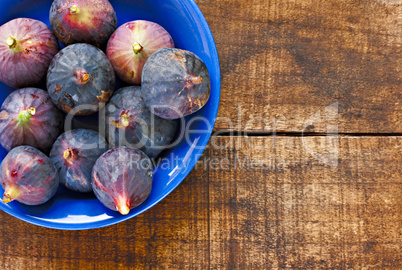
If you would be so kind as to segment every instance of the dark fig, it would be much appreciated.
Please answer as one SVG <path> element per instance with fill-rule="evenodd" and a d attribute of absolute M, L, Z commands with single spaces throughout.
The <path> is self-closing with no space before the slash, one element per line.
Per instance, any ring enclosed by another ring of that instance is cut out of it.
<path fill-rule="evenodd" d="M 108 41 L 107 50 L 107 55 L 113 66 L 119 78 L 129 84 L 133 84 L 137 85 L 141 84 L 141 77 L 143 66 L 151 54 L 162 48 L 174 48 L 174 43 L 172 38 L 164 28 L 158 24 L 153 22 L 142 20 L 138 20 L 123 24 L 116 30 Z"/>
<path fill-rule="evenodd" d="M 47 76 L 47 86 L 49 94 L 55 104 L 62 110 L 68 113 L 73 110 L 76 115 L 88 115 L 96 112 L 105 105 L 113 93 L 115 84 L 115 75 L 112 66 L 105 55 L 100 49 L 88 44 L 73 44 L 63 49 L 54 57 L 49 68 Z"/>
<path fill-rule="evenodd" d="M 3 203 L 7 203 L 11 201 L 15 200 L 27 205 L 38 205 L 47 202 L 56 193 L 59 183 L 57 171 L 50 159 L 44 154 L 35 148 L 28 146 L 20 146 L 11 150 L 1 163 L 0 168 L 0 178 L 1 184 L 4 190 Z"/>
<path fill-rule="evenodd" d="M 17 146 L 23 145 L 27 145 L 35 147 L 46 153 L 51 147 L 53 143 L 60 134 L 62 129 L 63 115 L 61 111 L 54 105 L 46 91 L 36 88 L 24 88 L 12 92 L 5 100 L 2 105 L 0 113 L 0 142 L 4 149 L 8 151 Z"/>
<path fill-rule="evenodd" d="M 161 118 L 151 113 L 143 101 L 140 86 L 131 86 L 120 89 L 115 93 L 106 106 L 106 137 L 112 147 L 117 146 L 126 146 L 134 148 L 138 148 L 151 158 L 155 158 L 172 140 L 176 133 L 178 122 L 175 120 L 169 120 Z"/>
<path fill-rule="evenodd" d="M 112 210 L 118 211 L 123 215 L 127 215 L 129 211 L 144 202 L 149 195 L 152 187 L 153 175 L 151 160 L 140 150 L 123 146 L 111 149 L 98 158 L 93 168 L 92 175 L 92 184 L 93 190 L 97 198 L 101 201 L 103 205 Z"/>
<path fill-rule="evenodd" d="M 0 81 L 12 87 L 23 87 L 36 85 L 44 79 L 51 60 L 59 50 L 59 45 L 56 38 L 48 27 L 43 23 L 33 19 L 23 18 L 19 18 L 10 21 L 0 27 Z"/>
<path fill-rule="evenodd" d="M 75 191 L 84 192 L 88 192 L 92 191 L 91 180 L 91 175 L 92 169 L 96 161 L 108 148 L 105 138 L 95 131 L 82 129 L 68 131 L 59 136 L 53 146 L 49 156 L 57 169 L 59 174 L 60 182 L 70 189 Z"/>
<path fill-rule="evenodd" d="M 117 21 L 116 14 L 112 6 L 108 0 L 54 0 L 49 13 L 49 18 L 51 26 L 57 38 L 66 46 L 75 43 L 88 43 L 98 47 L 103 47 L 117 27 Z"/>
<path fill-rule="evenodd" d="M 210 95 L 210 80 L 207 68 L 203 61 L 193 53 L 188 51 L 171 48 L 159 50 L 150 56 L 144 67 L 142 75 L 142 91 L 145 102 L 153 113 L 165 119 L 175 119 L 186 116 L 195 112 L 202 108 L 208 100 Z"/>

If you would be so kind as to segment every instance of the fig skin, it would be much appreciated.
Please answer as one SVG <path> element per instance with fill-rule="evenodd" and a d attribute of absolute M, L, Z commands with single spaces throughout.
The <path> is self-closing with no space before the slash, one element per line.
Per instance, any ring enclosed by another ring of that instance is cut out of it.
<path fill-rule="evenodd" d="M 92 169 L 97 159 L 108 149 L 108 145 L 104 137 L 97 132 L 92 130 L 82 129 L 78 129 L 68 131 L 59 136 L 52 148 L 49 156 L 58 171 L 60 182 L 69 189 L 80 192 L 92 192 L 91 179 L 91 175 Z"/>
<path fill-rule="evenodd" d="M 142 20 L 136 20 L 124 24 L 117 29 L 110 38 L 108 42 L 106 53 L 120 79 L 129 84 L 140 85 L 143 66 L 149 57 L 156 51 L 162 48 L 173 48 L 174 44 L 173 40 L 169 33 L 164 28 L 158 24 L 153 22 Z"/>
<path fill-rule="evenodd" d="M 112 66 L 104 53 L 99 49 L 91 45 L 79 43 L 71 45 L 63 49 L 55 56 L 50 65 L 47 76 L 47 86 L 50 97 L 56 106 L 68 114 L 73 108 L 76 115 L 87 115 L 95 113 L 106 104 L 114 92 L 115 82 L 115 74 Z M 76 107 L 81 105 L 81 109 Z"/>
<path fill-rule="evenodd" d="M 63 118 L 62 112 L 54 105 L 46 91 L 36 88 L 25 88 L 13 91 L 5 100 L 2 105 L 0 113 L 0 142 L 4 149 L 8 151 L 17 146 L 24 145 L 32 146 L 44 152 L 49 151 L 53 143 L 60 134 L 62 130 Z"/>
<path fill-rule="evenodd" d="M 41 22 L 33 19 L 23 18 L 19 18 L 10 21 L 0 27 L 0 81 L 11 87 L 18 88 L 37 85 L 45 78 L 47 70 L 53 57 L 59 52 L 59 45 L 56 38 L 48 26 Z"/>
<path fill-rule="evenodd" d="M 76 43 L 86 43 L 91 44 L 99 48 L 105 47 L 108 40 L 117 27 L 117 21 L 116 14 L 112 6 L 108 0 L 54 0 L 49 15 L 50 24 L 54 33 L 63 45 L 67 46 Z"/>
<path fill-rule="evenodd" d="M 131 209 L 135 208 L 146 200 L 150 194 L 152 188 L 153 174 L 151 160 L 140 150 L 123 146 L 113 148 L 102 155 L 96 162 L 93 168 L 92 175 L 92 185 L 94 193 L 104 206 L 114 211 L 118 211 L 123 215 L 127 215 Z"/>
<path fill-rule="evenodd" d="M 5 191 L 3 197 L 3 204 L 15 200 L 27 205 L 38 205 L 46 202 L 53 197 L 57 190 L 59 183 L 59 179 L 56 168 L 47 156 L 38 150 L 30 146 L 20 146 L 11 150 L 1 163 L 0 168 L 0 179 L 2 187 Z"/>
<path fill-rule="evenodd" d="M 145 103 L 149 107 L 151 112 L 165 119 L 175 119 L 189 115 L 201 109 L 208 101 L 210 94 L 210 80 L 208 70 L 204 62 L 192 52 L 173 48 L 167 48 L 159 50 L 150 56 L 144 67 L 142 75 L 142 85 L 141 89 Z"/>
<path fill-rule="evenodd" d="M 146 106 L 143 100 L 140 86 L 128 86 L 120 89 L 115 93 L 106 106 L 106 135 L 111 147 L 118 146 L 126 146 L 139 149 L 145 153 L 148 157 L 153 158 L 157 157 L 161 151 L 165 149 L 167 145 L 171 142 L 175 135 L 178 127 L 178 121 L 164 119 L 152 114 Z"/>

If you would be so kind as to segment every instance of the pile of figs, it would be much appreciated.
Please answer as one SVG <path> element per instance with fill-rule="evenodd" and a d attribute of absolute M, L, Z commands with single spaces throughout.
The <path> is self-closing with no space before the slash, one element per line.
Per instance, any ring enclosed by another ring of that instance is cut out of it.
<path fill-rule="evenodd" d="M 118 27 L 117 17 L 112 5 L 106 0 L 54 0 L 49 13 L 50 28 L 44 23 L 30 18 L 17 18 L 6 23 L 0 27 L 0 82 L 16 89 L 3 102 L 0 113 L 0 144 L 8 153 L 1 163 L 0 181 L 4 190 L 3 203 L 8 203 L 14 200 L 27 205 L 39 205 L 48 201 L 55 195 L 60 183 L 67 188 L 76 192 L 93 192 L 104 206 L 125 215 L 132 209 L 144 202 L 151 193 L 154 170 L 152 160 L 157 158 L 163 150 L 169 147 L 177 132 L 179 119 L 200 110 L 210 98 L 210 81 L 207 67 L 201 59 L 191 52 L 175 48 L 174 40 L 162 26 L 154 22 L 139 20 L 127 22 Z M 68 128 L 64 123 L 69 116 L 82 116 L 90 115 L 103 116 L 96 130 L 81 128 L 76 129 Z M 115 90 L 117 79 L 123 87 Z M 40 89 L 38 85 L 46 85 L 46 89 Z"/>

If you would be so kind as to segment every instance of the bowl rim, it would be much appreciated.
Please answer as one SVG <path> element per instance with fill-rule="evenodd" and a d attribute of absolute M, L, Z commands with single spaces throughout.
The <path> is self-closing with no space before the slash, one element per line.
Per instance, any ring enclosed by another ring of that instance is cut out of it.
<path fill-rule="evenodd" d="M 184 173 L 180 175 L 178 181 L 167 190 L 162 196 L 146 207 L 132 215 L 123 216 L 120 218 L 109 219 L 85 223 L 58 223 L 52 222 L 42 219 L 34 218 L 28 215 L 24 215 L 10 210 L 10 208 L 5 208 L 1 207 L 2 211 L 25 222 L 45 228 L 61 230 L 88 230 L 101 228 L 111 226 L 126 221 L 143 213 L 153 207 L 169 195 L 174 190 L 178 187 L 193 169 L 196 163 L 197 163 L 205 149 L 212 135 L 213 129 L 215 125 L 219 107 L 221 90 L 221 75 L 219 57 L 214 37 L 205 17 L 199 7 L 194 0 L 179 0 L 188 2 L 194 10 L 202 26 L 205 30 L 205 36 L 211 43 L 210 53 L 211 61 L 217 72 L 216 75 L 217 78 L 215 91 L 217 91 L 215 100 L 216 104 L 212 109 L 214 110 L 212 120 L 211 118 L 207 136 L 200 142 L 200 146 L 197 146 L 198 154 L 194 156 L 187 165 L 186 167 L 191 168 Z"/>

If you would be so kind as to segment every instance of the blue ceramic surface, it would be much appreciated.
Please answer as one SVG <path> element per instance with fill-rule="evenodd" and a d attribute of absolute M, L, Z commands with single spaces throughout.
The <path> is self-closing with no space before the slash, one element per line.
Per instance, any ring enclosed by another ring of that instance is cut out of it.
<path fill-rule="evenodd" d="M 93 194 L 82 194 L 67 190 L 61 185 L 55 197 L 45 204 L 38 206 L 26 206 L 15 201 L 8 204 L 0 203 L 0 208 L 7 213 L 24 221 L 44 227 L 69 230 L 77 230 L 98 228 L 115 224 L 129 219 L 147 210 L 159 202 L 177 187 L 190 172 L 201 155 L 211 135 L 218 111 L 220 92 L 220 73 L 218 56 L 215 43 L 208 25 L 199 8 L 193 0 L 110 0 L 116 12 L 119 26 L 126 22 L 139 19 L 149 20 L 160 24 L 172 35 L 176 47 L 194 52 L 206 63 L 210 74 L 211 82 L 211 95 L 209 101 L 201 110 L 185 119 L 181 126 L 181 135 L 186 127 L 192 131 L 179 140 L 179 143 L 170 150 L 163 152 L 162 161 L 155 169 L 153 188 L 149 198 L 140 206 L 132 210 L 127 216 L 123 216 L 118 213 L 107 209 L 97 200 Z M 0 26 L 13 18 L 24 17 L 36 19 L 49 25 L 48 13 L 52 2 L 51 0 L 0 0 Z M 0 100 L 1 104 L 14 89 L 0 83 Z M 6 156 L 7 152 L 0 147 L 0 160 Z M 0 188 L 0 193 L 5 192 Z"/>

